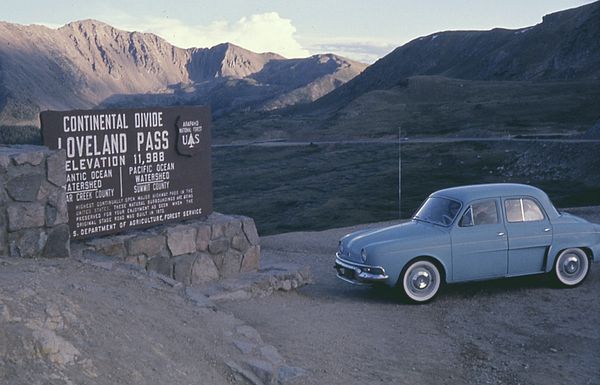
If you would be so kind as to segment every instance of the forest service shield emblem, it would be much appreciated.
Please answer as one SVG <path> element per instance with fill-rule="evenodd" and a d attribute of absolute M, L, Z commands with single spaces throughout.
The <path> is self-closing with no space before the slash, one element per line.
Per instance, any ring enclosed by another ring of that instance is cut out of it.
<path fill-rule="evenodd" d="M 182 155 L 193 156 L 200 152 L 201 148 L 200 144 L 202 135 L 201 135 L 204 128 L 200 120 L 186 117 L 178 116 L 176 122 L 176 126 L 178 135 L 177 146 L 177 152 Z"/>

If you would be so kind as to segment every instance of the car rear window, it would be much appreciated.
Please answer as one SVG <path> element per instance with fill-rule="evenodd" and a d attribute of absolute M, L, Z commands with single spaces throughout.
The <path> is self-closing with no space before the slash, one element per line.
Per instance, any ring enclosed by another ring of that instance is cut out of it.
<path fill-rule="evenodd" d="M 508 222 L 518 222 L 539 221 L 544 219 L 544 215 L 540 207 L 534 200 L 525 198 L 520 198 L 516 199 L 507 199 L 505 202 L 506 217 Z"/>

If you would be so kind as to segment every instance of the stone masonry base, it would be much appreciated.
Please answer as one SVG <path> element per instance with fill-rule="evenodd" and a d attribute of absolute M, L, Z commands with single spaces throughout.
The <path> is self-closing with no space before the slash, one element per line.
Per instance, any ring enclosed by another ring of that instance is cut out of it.
<path fill-rule="evenodd" d="M 25 146 L 0 146 L 0 255 L 25 258 L 57 258 L 75 256 L 109 256 L 121 260 L 125 263 L 138 265 L 148 271 L 157 273 L 188 285 L 208 283 L 220 279 L 237 277 L 240 273 L 257 271 L 259 266 L 260 244 L 254 221 L 250 218 L 241 216 L 230 216 L 214 213 L 204 219 L 192 220 L 140 230 L 133 230 L 126 233 L 79 241 L 71 241 L 70 234 L 65 186 L 66 182 L 65 159 L 65 150 L 55 151 L 44 147 L 23 145 Z"/>
<path fill-rule="evenodd" d="M 188 285 L 203 284 L 224 278 L 231 278 L 245 272 L 256 271 L 259 266 L 260 248 L 258 236 L 254 221 L 250 218 L 241 216 L 229 216 L 213 212 L 207 219 L 192 220 L 175 224 L 162 225 L 142 230 L 131 231 L 122 235 L 114 235 L 87 240 L 72 241 L 71 250 L 74 256 L 85 256 L 103 255 L 121 259 L 128 264 L 135 264 L 149 271 L 154 271 Z"/>
<path fill-rule="evenodd" d="M 42 257 L 47 258 L 70 257 L 69 245 L 70 233 L 68 223 L 67 205 L 64 186 L 66 182 L 65 165 L 65 152 L 53 151 L 37 146 L 23 145 L 19 146 L 0 146 L 0 254 L 13 257 L 32 258 Z"/>

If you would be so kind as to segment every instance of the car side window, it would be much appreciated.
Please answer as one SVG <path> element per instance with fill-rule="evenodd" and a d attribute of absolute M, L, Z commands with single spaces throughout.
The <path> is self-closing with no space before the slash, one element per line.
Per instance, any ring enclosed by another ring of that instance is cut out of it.
<path fill-rule="evenodd" d="M 544 219 L 544 216 L 540 208 L 537 203 L 530 199 L 522 199 L 523 210 L 524 216 L 524 221 L 539 221 Z"/>
<path fill-rule="evenodd" d="M 525 198 L 521 198 L 517 199 L 507 199 L 505 202 L 506 216 L 508 222 L 518 222 L 539 221 L 544 219 L 544 215 L 540 207 L 534 200 Z"/>
<path fill-rule="evenodd" d="M 521 209 L 521 199 L 509 199 L 505 201 L 506 218 L 508 222 L 523 222 L 523 217 Z"/>
<path fill-rule="evenodd" d="M 469 206 L 460 221 L 459 226 L 464 227 L 475 226 L 489 224 L 494 224 L 498 223 L 498 214 L 496 202 L 495 200 L 488 200 L 486 201 L 476 202 Z"/>

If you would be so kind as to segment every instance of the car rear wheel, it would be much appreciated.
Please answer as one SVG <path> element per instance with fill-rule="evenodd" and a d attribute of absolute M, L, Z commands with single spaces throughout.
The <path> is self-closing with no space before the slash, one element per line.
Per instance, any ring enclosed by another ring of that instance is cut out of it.
<path fill-rule="evenodd" d="M 555 276 L 558 282 L 562 285 L 568 287 L 574 287 L 582 283 L 587 276 L 589 271 L 589 260 L 585 252 L 578 248 L 571 248 L 562 251 L 556 259 L 554 270 Z"/>
<path fill-rule="evenodd" d="M 441 276 L 438 268 L 431 262 L 427 260 L 417 260 L 410 263 L 404 270 L 402 276 L 402 286 L 405 296 L 410 300 L 417 303 L 423 303 L 433 299 L 439 290 L 441 283 Z"/>

